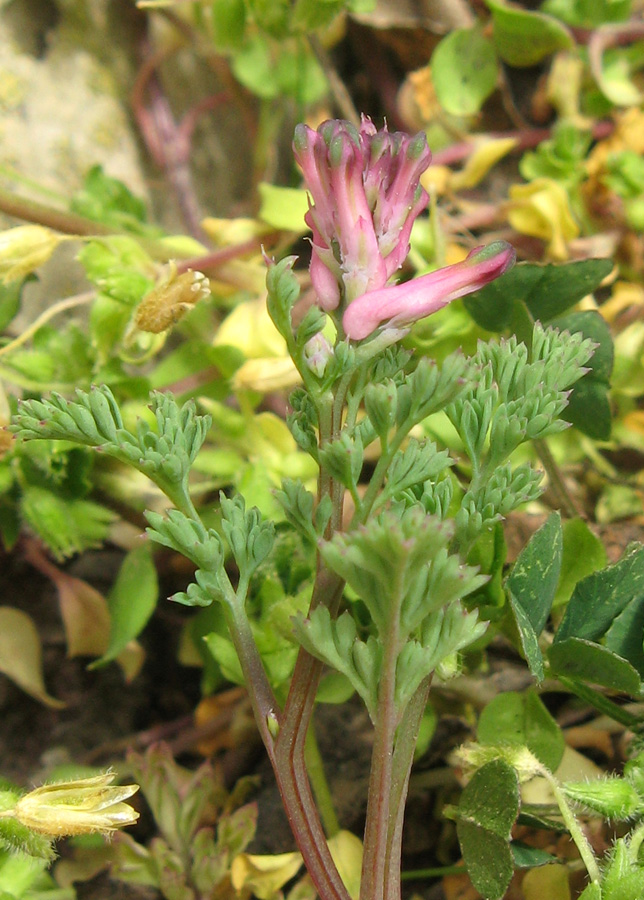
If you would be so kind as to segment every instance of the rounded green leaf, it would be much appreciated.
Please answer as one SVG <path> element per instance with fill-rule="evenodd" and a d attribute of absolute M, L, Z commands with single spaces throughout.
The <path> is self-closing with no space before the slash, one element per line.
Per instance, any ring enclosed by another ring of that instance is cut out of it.
<path fill-rule="evenodd" d="M 483 36 L 479 27 L 468 29 L 460 29 L 452 32 L 443 39 L 436 48 L 431 59 L 431 72 L 436 94 L 441 105 L 448 113 L 459 116 L 472 115 L 478 113 L 487 97 L 492 93 L 496 85 L 498 67 L 494 48 L 489 40 Z"/>
<path fill-rule="evenodd" d="M 485 765 L 475 773 L 463 792 L 457 812 L 457 832 L 467 870 L 473 884 L 480 893 L 489 900 L 500 900 L 506 890 L 513 873 L 513 858 L 509 843 L 510 831 L 517 817 L 520 805 L 518 779 L 514 768 L 500 758 Z"/>
<path fill-rule="evenodd" d="M 540 762 L 552 771 L 556 770 L 561 760 L 564 749 L 564 738 L 558 726 L 535 691 L 531 690 L 523 694 L 515 692 L 505 692 L 496 696 L 484 709 L 479 720 L 478 739 L 483 744 L 502 744 L 527 747 Z"/>
<path fill-rule="evenodd" d="M 574 43 L 571 35 L 566 27 L 555 19 L 540 13 L 526 11 L 513 6 L 509 6 L 502 0 L 485 0 L 491 11 L 494 28 L 494 43 L 501 58 L 510 65 L 518 67 L 531 67 L 556 51 L 572 47 Z"/>

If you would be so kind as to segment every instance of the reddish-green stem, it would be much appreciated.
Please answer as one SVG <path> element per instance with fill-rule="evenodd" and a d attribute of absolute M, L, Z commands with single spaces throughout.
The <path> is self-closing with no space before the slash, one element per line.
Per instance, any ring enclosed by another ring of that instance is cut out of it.
<path fill-rule="evenodd" d="M 390 830 L 392 826 L 392 781 L 395 741 L 399 718 L 396 701 L 396 669 L 400 649 L 400 606 L 403 590 L 399 573 L 396 584 L 392 585 L 391 608 L 388 631 L 385 640 L 373 745 L 364 841 L 364 851 L 361 884 L 361 900 L 385 900 L 385 885 L 389 882 L 390 848 Z"/>
<path fill-rule="evenodd" d="M 390 900 L 396 900 L 400 897 L 401 877 L 402 837 L 406 800 L 414 755 L 421 721 L 426 707 L 432 676 L 431 674 L 421 684 L 407 706 L 398 729 L 393 757 L 392 767 L 390 808 L 393 812 L 389 833 L 387 879 L 384 888 L 384 896 Z"/>

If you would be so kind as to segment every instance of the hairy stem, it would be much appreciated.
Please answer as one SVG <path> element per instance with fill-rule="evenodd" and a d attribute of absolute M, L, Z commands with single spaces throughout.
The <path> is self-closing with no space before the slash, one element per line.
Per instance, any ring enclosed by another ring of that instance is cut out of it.
<path fill-rule="evenodd" d="M 547 780 L 553 792 L 563 820 L 578 850 L 592 882 L 600 883 L 600 872 L 598 863 L 592 848 L 581 827 L 555 777 L 544 767 L 541 773 Z"/>
<path fill-rule="evenodd" d="M 115 229 L 72 212 L 61 210 L 21 197 L 0 187 L 0 212 L 21 220 L 50 228 L 61 233 L 82 238 L 97 238 L 125 234 L 121 229 Z M 149 255 L 156 260 L 167 261 L 170 255 L 179 256 L 186 255 L 171 251 L 163 242 L 137 235 L 127 235 L 138 242 Z"/>

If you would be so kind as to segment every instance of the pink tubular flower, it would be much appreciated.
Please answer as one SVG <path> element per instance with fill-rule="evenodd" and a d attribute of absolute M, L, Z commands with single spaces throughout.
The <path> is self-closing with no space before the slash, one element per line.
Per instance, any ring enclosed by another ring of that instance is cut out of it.
<path fill-rule="evenodd" d="M 343 328 L 349 339 L 358 340 L 366 338 L 380 325 L 385 322 L 389 327 L 402 328 L 437 311 L 455 299 L 479 289 L 505 272 L 515 263 L 515 250 L 504 241 L 498 241 L 472 251 L 463 262 L 445 267 L 402 284 L 388 286 L 365 293 L 350 304 L 343 316 Z"/>
<path fill-rule="evenodd" d="M 364 117 L 359 130 L 347 122 L 328 120 L 315 131 L 302 124 L 297 126 L 294 139 L 294 153 L 303 173 L 312 202 L 305 220 L 313 232 L 312 245 L 311 279 L 322 309 L 333 310 L 342 302 L 349 303 L 367 292 L 382 289 L 409 253 L 409 238 L 414 219 L 427 203 L 427 195 L 418 182 L 432 158 L 423 133 L 412 138 L 404 134 L 378 130 Z"/>
<path fill-rule="evenodd" d="M 429 199 L 419 179 L 432 160 L 423 132 L 414 137 L 376 129 L 371 121 L 363 117 L 360 128 L 339 120 L 325 121 L 315 132 L 306 125 L 296 126 L 293 147 L 310 195 L 309 210 L 305 218 L 312 231 L 311 279 L 320 306 L 328 312 L 339 308 L 346 337 L 362 341 L 382 325 L 402 332 L 415 321 L 440 309 L 450 301 L 476 290 L 505 272 L 515 262 L 514 250 L 503 241 L 472 251 L 466 260 L 397 286 L 387 282 L 402 265 L 408 253 L 411 228 Z"/>

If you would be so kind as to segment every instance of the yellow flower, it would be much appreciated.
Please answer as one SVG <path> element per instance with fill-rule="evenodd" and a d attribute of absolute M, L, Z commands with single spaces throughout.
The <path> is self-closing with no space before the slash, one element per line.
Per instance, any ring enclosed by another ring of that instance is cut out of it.
<path fill-rule="evenodd" d="M 57 234 L 49 229 L 38 225 L 26 225 L 12 228 L 0 233 L 0 280 L 5 283 L 23 278 L 48 260 L 59 243 L 68 238 Z"/>
<path fill-rule="evenodd" d="M 141 330 L 156 334 L 164 332 L 177 322 L 186 312 L 202 299 L 210 295 L 209 281 L 203 273 L 190 269 L 178 275 L 175 262 L 170 263 L 153 289 L 143 297 L 134 315 L 134 325 Z"/>
<path fill-rule="evenodd" d="M 140 814 L 123 801 L 132 796 L 139 789 L 138 785 L 112 785 L 115 775 L 109 772 L 101 775 L 41 786 L 20 798 L 12 811 L 4 811 L 3 816 L 10 815 L 32 831 L 54 837 L 60 837 L 98 832 L 108 834 L 122 827 L 136 823 Z"/>
<path fill-rule="evenodd" d="M 518 184 L 511 186 L 509 193 L 508 218 L 512 227 L 521 233 L 543 239 L 547 244 L 548 255 L 554 260 L 564 260 L 568 258 L 567 242 L 577 237 L 580 231 L 570 208 L 568 195 L 562 185 L 549 178 L 539 178 L 527 184 Z"/>

